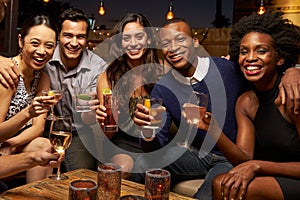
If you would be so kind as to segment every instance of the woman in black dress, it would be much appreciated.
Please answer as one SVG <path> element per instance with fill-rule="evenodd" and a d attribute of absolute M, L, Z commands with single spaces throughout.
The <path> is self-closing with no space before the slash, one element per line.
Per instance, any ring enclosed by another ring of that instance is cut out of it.
<path fill-rule="evenodd" d="M 280 103 L 277 99 L 279 93 L 278 86 L 284 71 L 288 68 L 294 67 L 298 60 L 300 52 L 300 32 L 299 27 L 294 25 L 288 20 L 282 17 L 283 13 L 279 12 L 273 12 L 268 11 L 263 15 L 253 14 L 247 17 L 242 18 L 238 23 L 234 25 L 231 35 L 230 46 L 230 52 L 231 60 L 238 62 L 242 73 L 246 79 L 252 83 L 253 89 L 248 91 L 241 95 L 237 101 L 236 108 L 236 116 L 238 124 L 238 131 L 236 145 L 229 141 L 220 130 L 209 112 L 204 119 L 204 123 L 199 124 L 199 128 L 208 129 L 211 135 L 216 138 L 217 144 L 227 158 L 235 167 L 225 174 L 220 175 L 215 178 L 213 184 L 213 193 L 214 199 L 276 199 L 281 200 L 300 199 L 300 115 L 296 115 L 284 105 Z"/>

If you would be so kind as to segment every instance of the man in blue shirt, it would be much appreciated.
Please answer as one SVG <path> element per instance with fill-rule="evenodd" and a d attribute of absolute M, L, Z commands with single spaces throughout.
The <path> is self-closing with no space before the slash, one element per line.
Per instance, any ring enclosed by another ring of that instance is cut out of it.
<path fill-rule="evenodd" d="M 189 142 L 190 148 L 184 148 L 177 145 L 178 142 L 183 142 L 187 134 L 188 126 L 185 119 L 181 116 L 181 108 L 191 94 L 193 90 L 209 94 L 209 103 L 206 111 L 212 112 L 218 122 L 229 139 L 235 142 L 237 129 L 234 110 L 237 97 L 248 88 L 239 70 L 234 63 L 222 58 L 211 58 L 207 55 L 197 56 L 196 49 L 198 45 L 198 41 L 193 38 L 191 26 L 184 19 L 174 19 L 167 21 L 160 33 L 162 54 L 168 63 L 172 68 L 155 86 L 151 94 L 152 97 L 162 98 L 164 107 L 166 108 L 166 117 L 165 122 L 162 128 L 153 138 L 148 138 L 140 143 L 148 153 L 141 156 L 136 160 L 134 170 L 135 174 L 132 175 L 133 180 L 137 182 L 144 182 L 144 177 L 143 172 L 150 168 L 163 167 L 172 173 L 172 184 L 188 179 L 205 178 L 204 182 L 194 197 L 204 199 L 211 199 L 211 182 L 215 175 L 226 172 L 232 167 L 228 160 L 223 156 L 221 151 L 217 148 L 215 140 L 204 131 L 194 128 L 192 130 L 192 136 Z M 149 125 L 151 119 L 146 108 L 139 104 L 134 121 L 139 125 Z M 169 132 L 172 122 L 179 128 L 173 139 Z M 142 138 L 145 138 L 142 131 Z"/>

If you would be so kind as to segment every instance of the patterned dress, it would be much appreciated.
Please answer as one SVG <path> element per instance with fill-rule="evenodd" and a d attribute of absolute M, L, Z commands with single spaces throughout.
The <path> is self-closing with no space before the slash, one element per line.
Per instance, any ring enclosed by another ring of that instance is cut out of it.
<path fill-rule="evenodd" d="M 34 71 L 34 79 L 31 86 L 29 94 L 26 90 L 25 84 L 23 79 L 24 78 L 20 77 L 19 85 L 18 83 L 17 89 L 11 100 L 11 102 L 5 120 L 7 120 L 9 119 L 18 113 L 29 105 L 30 105 L 33 99 L 36 95 L 36 92 L 38 85 L 40 77 L 40 71 Z M 32 125 L 32 120 L 29 120 L 27 124 L 22 127 L 22 130 Z"/>

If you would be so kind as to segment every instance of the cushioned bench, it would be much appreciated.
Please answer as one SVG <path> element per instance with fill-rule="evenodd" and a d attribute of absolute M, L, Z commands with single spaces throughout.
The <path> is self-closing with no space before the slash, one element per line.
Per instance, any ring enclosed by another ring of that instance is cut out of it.
<path fill-rule="evenodd" d="M 194 197 L 193 196 L 197 191 L 199 187 L 200 187 L 204 180 L 205 179 L 197 179 L 193 180 L 183 181 L 175 185 L 171 190 L 179 194 L 190 197 Z"/>

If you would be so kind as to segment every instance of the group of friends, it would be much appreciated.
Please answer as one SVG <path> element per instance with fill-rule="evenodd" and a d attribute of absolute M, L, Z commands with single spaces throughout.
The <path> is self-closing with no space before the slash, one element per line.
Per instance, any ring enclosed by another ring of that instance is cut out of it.
<path fill-rule="evenodd" d="M 96 170 L 99 162 L 112 162 L 121 166 L 123 178 L 143 183 L 145 171 L 150 168 L 161 167 L 170 171 L 172 185 L 183 180 L 205 178 L 204 182 L 193 197 L 199 199 L 298 199 L 300 195 L 300 99 L 300 70 L 294 67 L 298 61 L 300 53 L 300 28 L 281 16 L 284 13 L 267 11 L 264 15 L 253 14 L 243 18 L 233 26 L 230 42 L 229 59 L 199 55 L 199 41 L 194 37 L 191 26 L 185 19 L 177 18 L 166 21 L 158 33 L 159 37 L 158 42 L 150 22 L 143 14 L 129 13 L 122 17 L 113 29 L 109 40 L 108 59 L 103 59 L 86 48 L 89 25 L 87 16 L 80 9 L 70 8 L 61 14 L 56 26 L 48 16 L 39 15 L 27 20 L 24 24 L 18 37 L 20 52 L 17 56 L 10 58 L 0 57 L 0 142 L 1 162 L 0 179 L 26 170 L 27 183 L 48 177 L 59 162 L 62 162 L 65 171 L 81 168 Z M 43 136 L 47 113 L 55 103 L 55 115 L 67 115 L 73 118 L 72 142 L 65 155 L 59 156 L 53 149 L 48 139 Z M 90 126 L 98 123 L 101 128 L 107 115 L 103 102 L 102 91 L 109 88 L 118 96 L 118 132 L 101 132 L 106 136 L 103 142 L 103 160 L 98 160 L 89 150 L 85 142 L 91 144 L 95 136 Z M 189 140 L 190 148 L 184 148 L 176 145 L 176 141 L 182 141 L 188 129 L 188 113 L 183 112 L 182 107 L 193 90 L 210 95 L 206 114 L 193 129 L 193 139 Z M 145 139 L 141 126 L 152 124 L 148 109 L 143 104 L 143 99 L 151 97 L 161 98 L 165 109 L 162 127 L 153 135 Z M 76 113 L 73 104 L 74 87 L 79 85 L 92 87 L 98 98 L 92 101 L 90 112 Z M 58 103 L 52 96 L 42 96 L 42 91 L 50 88 L 63 90 L 63 98 Z M 177 129 L 174 137 L 170 131 L 174 125 Z"/>

